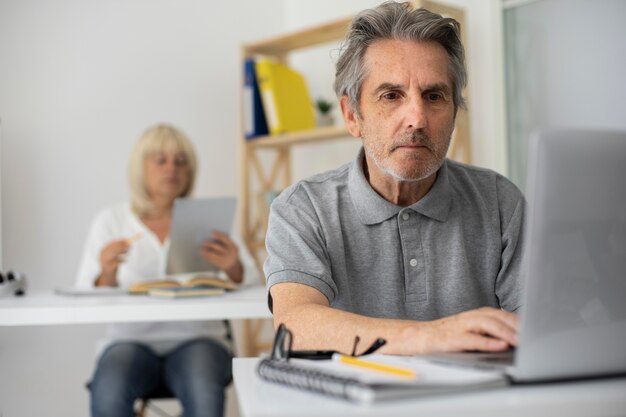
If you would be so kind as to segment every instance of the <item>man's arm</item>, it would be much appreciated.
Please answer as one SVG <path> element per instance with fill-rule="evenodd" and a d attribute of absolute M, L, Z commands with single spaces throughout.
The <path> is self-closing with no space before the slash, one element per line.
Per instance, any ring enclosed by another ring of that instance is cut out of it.
<path fill-rule="evenodd" d="M 380 349 L 380 353 L 405 355 L 444 351 L 476 350 L 481 351 L 501 351 L 517 344 L 517 318 L 515 314 L 487 307 L 462 313 L 437 320 L 420 322 L 416 321 L 372 318 L 332 308 L 323 294 L 314 288 L 299 283 L 282 283 L 272 286 L 270 290 L 273 301 L 274 326 L 284 323 L 293 334 L 293 349 L 331 349 L 346 353 L 351 353 L 356 335 L 360 338 L 357 354 L 371 345 L 376 338 L 381 337 L 387 341 L 387 345 Z"/>

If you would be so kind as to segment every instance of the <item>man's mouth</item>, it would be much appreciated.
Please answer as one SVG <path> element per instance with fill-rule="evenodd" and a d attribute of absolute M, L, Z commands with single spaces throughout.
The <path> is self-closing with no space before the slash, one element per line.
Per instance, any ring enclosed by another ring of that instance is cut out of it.
<path fill-rule="evenodd" d="M 408 135 L 400 139 L 399 143 L 396 143 L 392 148 L 392 152 L 398 149 L 413 149 L 426 148 L 430 149 L 430 141 L 428 137 L 422 132 L 416 130 L 410 135 Z"/>
<path fill-rule="evenodd" d="M 394 145 L 392 149 L 392 152 L 398 149 L 403 149 L 410 150 L 414 149 L 414 150 L 422 148 L 429 148 L 426 144 L 418 142 L 419 143 L 403 143 Z"/>

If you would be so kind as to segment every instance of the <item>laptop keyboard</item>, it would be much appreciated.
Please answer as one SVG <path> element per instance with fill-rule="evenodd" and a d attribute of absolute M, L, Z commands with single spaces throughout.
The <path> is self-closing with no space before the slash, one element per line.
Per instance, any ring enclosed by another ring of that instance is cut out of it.
<path fill-rule="evenodd" d="M 512 349 L 504 352 L 490 353 L 477 354 L 477 360 L 478 362 L 498 364 L 505 365 L 513 365 L 515 351 Z"/>
<path fill-rule="evenodd" d="M 491 370 L 498 369 L 503 369 L 514 365 L 515 350 L 511 349 L 503 352 L 473 352 L 451 353 L 443 353 L 426 356 L 429 360 L 441 364 Z"/>

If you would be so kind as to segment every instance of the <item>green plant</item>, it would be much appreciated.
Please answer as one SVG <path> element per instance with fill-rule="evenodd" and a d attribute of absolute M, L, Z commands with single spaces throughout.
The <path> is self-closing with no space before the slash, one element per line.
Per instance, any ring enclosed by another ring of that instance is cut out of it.
<path fill-rule="evenodd" d="M 318 98 L 315 103 L 318 110 L 322 115 L 326 114 L 330 112 L 334 105 L 334 103 L 323 98 Z"/>

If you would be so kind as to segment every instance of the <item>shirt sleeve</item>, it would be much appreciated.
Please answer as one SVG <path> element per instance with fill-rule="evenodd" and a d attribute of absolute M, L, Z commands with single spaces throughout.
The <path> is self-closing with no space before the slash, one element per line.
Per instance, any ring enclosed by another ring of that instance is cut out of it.
<path fill-rule="evenodd" d="M 259 276 L 258 269 L 253 257 L 237 233 L 231 233 L 231 238 L 238 248 L 239 258 L 241 263 L 244 270 L 244 274 L 243 279 L 241 285 L 252 285 L 261 283 Z"/>
<path fill-rule="evenodd" d="M 324 235 L 315 211 L 311 205 L 307 203 L 308 199 L 305 193 L 301 191 L 297 194 L 298 185 L 293 188 L 287 190 L 271 204 L 268 228 L 266 236 L 266 246 L 268 253 L 264 266 L 268 290 L 275 284 L 287 282 L 298 283 L 309 286 L 321 292 L 331 303 L 337 293 L 337 287 L 332 279 L 330 261 Z"/>
<path fill-rule="evenodd" d="M 522 263 L 525 232 L 525 200 L 521 192 L 508 180 L 501 178 L 498 186 L 501 209 L 502 250 L 501 259 L 501 266 L 497 277 L 495 290 L 501 307 L 505 310 L 514 312 L 519 309 L 521 302 L 520 298 L 522 287 Z"/>
<path fill-rule="evenodd" d="M 107 219 L 109 217 L 105 211 L 101 211 L 93 220 L 87 235 L 87 237 L 80 262 L 76 278 L 76 286 L 79 288 L 91 288 L 95 286 L 95 281 L 101 272 L 101 268 L 99 259 L 102 248 L 109 242 L 114 239 L 111 228 Z"/>

